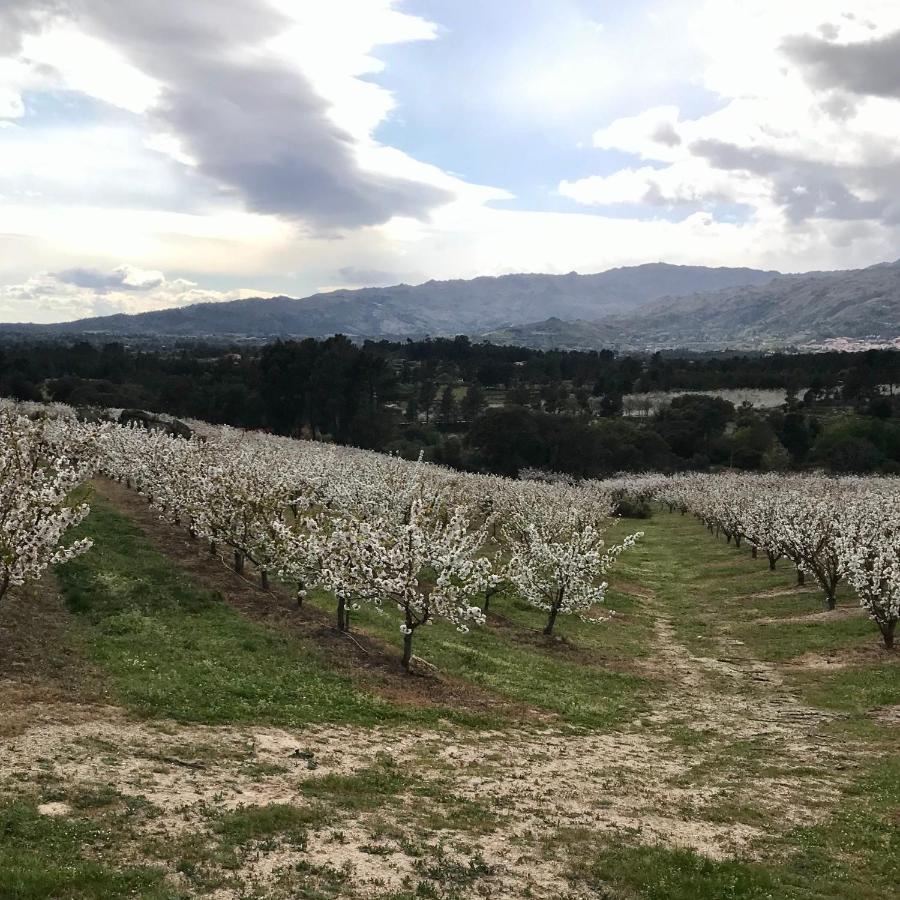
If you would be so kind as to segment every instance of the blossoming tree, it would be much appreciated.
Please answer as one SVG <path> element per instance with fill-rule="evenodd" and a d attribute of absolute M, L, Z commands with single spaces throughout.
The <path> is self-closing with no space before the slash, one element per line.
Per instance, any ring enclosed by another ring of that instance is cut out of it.
<path fill-rule="evenodd" d="M 51 565 L 65 562 L 86 551 L 91 545 L 90 539 L 80 539 L 65 547 L 58 546 L 64 534 L 89 513 L 87 504 L 68 505 L 69 494 L 89 476 L 92 467 L 89 453 L 67 451 L 57 423 L 54 436 L 47 435 L 47 425 L 4 410 L 0 412 L 0 600 L 14 587 L 36 579 Z"/>
<path fill-rule="evenodd" d="M 639 532 L 629 536 L 619 545 L 606 546 L 601 527 L 597 521 L 585 521 L 584 510 L 572 505 L 564 493 L 553 502 L 549 500 L 539 507 L 534 507 L 525 494 L 510 518 L 513 550 L 507 569 L 509 578 L 524 600 L 548 614 L 543 634 L 551 635 L 559 614 L 576 614 L 584 618 L 591 608 L 603 602 L 607 586 L 603 578 L 621 553 L 634 545 L 643 534 Z"/>
<path fill-rule="evenodd" d="M 893 649 L 897 622 L 900 617 L 900 498 L 875 495 L 858 497 L 843 510 L 842 527 L 836 542 L 837 548 L 848 581 L 855 591 L 861 605 L 878 626 L 886 649 Z"/>

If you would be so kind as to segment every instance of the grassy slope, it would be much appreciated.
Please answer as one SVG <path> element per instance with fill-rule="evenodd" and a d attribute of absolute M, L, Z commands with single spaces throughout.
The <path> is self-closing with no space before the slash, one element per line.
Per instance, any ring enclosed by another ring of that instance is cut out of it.
<path fill-rule="evenodd" d="M 327 659 L 316 647 L 245 620 L 210 592 L 193 584 L 150 548 L 140 532 L 109 507 L 97 502 L 84 530 L 97 542 L 91 553 L 59 569 L 61 586 L 95 662 L 107 675 L 111 695 L 136 714 L 212 724 L 253 722 L 297 727 L 309 723 L 433 723 L 439 718 L 455 718 L 452 710 L 415 710 L 379 699 L 330 669 Z M 900 773 L 896 762 L 880 760 L 863 768 L 834 812 L 821 823 L 772 835 L 762 862 L 742 860 L 711 861 L 696 854 L 560 830 L 555 841 L 564 849 L 573 886 L 613 898 L 864 898 L 891 897 L 900 850 L 896 823 L 900 801 Z M 512 598 L 497 599 L 495 627 L 465 635 L 439 625 L 417 635 L 416 652 L 443 671 L 557 714 L 572 725 L 603 729 L 618 727 L 664 686 L 635 674 L 636 664 L 652 650 L 653 617 L 643 603 L 614 588 L 609 602 L 621 615 L 607 625 L 590 625 L 571 618 L 560 622 L 561 642 L 544 642 L 537 634 L 543 616 Z M 800 616 L 819 609 L 816 593 L 763 594 L 792 588 L 793 572 L 782 563 L 776 572 L 708 535 L 690 518 L 662 515 L 635 525 L 647 532 L 639 548 L 620 559 L 617 578 L 655 593 L 654 605 L 671 617 L 678 638 L 698 654 L 719 654 L 722 638 L 735 641 L 733 655 L 778 662 L 812 651 L 856 650 L 876 644 L 876 630 L 862 618 L 761 625 L 759 620 Z M 104 854 L 127 817 L 146 814 L 114 802 L 98 811 L 78 808 L 76 817 L 62 821 L 36 815 L 33 804 L 24 799 L 0 808 L 0 897 L 175 897 L 154 867 L 111 867 L 82 860 L 83 852 Z M 379 805 L 404 785 L 398 773 L 384 767 L 346 777 L 311 778 L 303 791 L 316 805 L 311 812 L 278 806 L 219 816 L 213 823 L 216 847 L 161 846 L 153 855 L 157 860 L 174 851 L 184 872 L 208 863 L 211 851 L 224 866 L 239 844 L 279 836 L 301 846 L 312 818 L 348 814 Z M 896 665 L 863 659 L 833 675 L 788 668 L 782 671 L 807 702 L 844 713 L 830 728 L 884 748 L 893 740 L 887 729 L 872 725 L 871 707 L 900 703 L 900 681 Z M 479 876 L 477 859 L 466 873 L 455 872 L 449 863 L 397 898 L 463 896 Z M 431 826 L 449 820 L 475 834 L 490 826 L 498 811 L 474 808 L 442 794 L 434 798 Z M 394 617 L 361 610 L 353 625 L 400 644 Z M 341 877 L 325 872 L 318 881 L 320 893 L 296 896 L 341 896 Z M 697 737 L 687 730 L 671 737 L 689 744 Z M 748 772 L 759 763 L 746 748 Z"/>
<path fill-rule="evenodd" d="M 81 530 L 96 541 L 92 551 L 60 568 L 58 577 L 64 596 L 88 633 L 92 657 L 108 674 L 115 699 L 138 714 L 209 724 L 252 722 L 299 726 L 313 722 L 375 724 L 403 717 L 398 709 L 356 689 L 350 681 L 335 674 L 315 647 L 300 644 L 242 618 L 213 592 L 194 585 L 148 545 L 139 530 L 107 505 L 93 499 L 93 512 Z"/>
<path fill-rule="evenodd" d="M 58 577 L 68 603 L 89 629 L 93 658 L 110 673 L 117 698 L 138 713 L 206 723 L 255 722 L 290 725 L 318 722 L 369 724 L 449 720 L 470 721 L 453 710 L 401 708 L 367 694 L 333 673 L 324 654 L 312 641 L 300 642 L 243 619 L 215 595 L 192 584 L 141 540 L 141 532 L 108 505 L 93 500 L 94 511 L 82 530 L 96 541 L 93 551 L 61 568 Z M 468 679 L 509 698 L 558 714 L 574 724 L 598 726 L 623 720 L 635 710 L 648 684 L 632 674 L 607 670 L 607 664 L 626 657 L 609 632 L 578 621 L 565 624 L 574 646 L 552 642 L 546 648 L 529 645 L 541 617 L 525 607 L 512 612 L 523 633 L 483 628 L 465 636 L 440 623 L 417 634 L 416 651 L 444 671 Z M 367 611 L 354 618 L 354 627 L 364 628 L 397 646 L 399 637 L 396 617 Z M 625 646 L 633 651 L 645 623 L 638 619 L 615 624 Z M 577 642 L 600 653 L 596 664 L 587 664 L 577 653 Z M 329 608 L 331 600 L 320 596 L 318 602 Z M 626 608 L 634 602 L 619 598 Z"/>

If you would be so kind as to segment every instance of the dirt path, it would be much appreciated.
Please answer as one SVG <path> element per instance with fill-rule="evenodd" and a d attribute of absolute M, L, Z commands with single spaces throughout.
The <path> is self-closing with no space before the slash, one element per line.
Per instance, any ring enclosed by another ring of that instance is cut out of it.
<path fill-rule="evenodd" d="M 829 713 L 803 705 L 785 685 L 784 679 L 776 667 L 762 661 L 740 657 L 704 657 L 693 655 L 684 644 L 678 641 L 672 621 L 665 613 L 656 610 L 654 627 L 656 638 L 655 659 L 662 670 L 668 673 L 674 689 L 669 697 L 654 709 L 653 720 L 660 723 L 689 723 L 695 730 L 708 730 L 737 739 L 768 737 L 781 739 L 783 748 L 801 752 L 808 749 L 808 740 L 804 740 L 804 730 L 814 729 L 833 718 Z M 728 651 L 727 645 L 722 645 L 723 653 Z"/>

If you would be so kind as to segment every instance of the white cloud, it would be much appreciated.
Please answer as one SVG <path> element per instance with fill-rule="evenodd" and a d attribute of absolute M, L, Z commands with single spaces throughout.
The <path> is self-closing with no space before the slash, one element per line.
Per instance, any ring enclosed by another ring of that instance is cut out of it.
<path fill-rule="evenodd" d="M 147 112 L 159 97 L 161 85 L 132 64 L 110 44 L 83 32 L 72 24 L 56 24 L 48 30 L 25 38 L 23 42 L 22 57 L 30 62 L 35 80 L 41 75 L 48 81 L 85 94 L 136 114 Z"/>
<path fill-rule="evenodd" d="M 890 248 L 899 214 L 896 198 L 900 183 L 900 163 L 896 151 L 900 119 L 900 97 L 874 96 L 824 88 L 791 55 L 793 46 L 817 55 L 837 41 L 854 46 L 854 78 L 871 45 L 858 43 L 894 33 L 900 26 L 900 6 L 881 0 L 856 4 L 854 14 L 846 15 L 844 4 L 830 0 L 800 0 L 786 5 L 760 0 L 718 0 L 702 4 L 687 21 L 687 32 L 695 37 L 700 86 L 718 98 L 716 109 L 702 116 L 686 116 L 674 105 L 655 106 L 610 122 L 593 133 L 594 147 L 623 152 L 655 165 L 627 166 L 609 173 L 560 182 L 558 192 L 585 205 L 636 204 L 709 208 L 720 202 L 745 204 L 752 212 L 744 230 L 767 234 L 783 246 L 791 246 L 790 236 L 800 231 L 819 236 L 834 259 L 846 259 L 853 242 L 880 230 L 884 256 L 895 255 Z M 771 232 L 771 224 L 781 222 L 781 236 Z M 877 48 L 883 57 L 889 47 L 883 40 Z M 855 230 L 844 226 L 853 220 L 862 224 Z M 798 42 L 797 35 L 814 35 Z"/>
<path fill-rule="evenodd" d="M 738 175 L 729 177 L 713 169 L 703 160 L 688 158 L 673 163 L 663 168 L 645 166 L 635 169 L 621 169 L 608 176 L 591 176 L 571 182 L 565 180 L 559 184 L 559 193 L 584 205 L 609 206 L 619 204 L 644 204 L 652 208 L 687 206 L 706 207 L 721 203 L 754 203 L 761 200 L 758 180 Z"/>
<path fill-rule="evenodd" d="M 225 291 L 205 290 L 190 280 L 179 278 L 168 280 L 160 273 L 143 272 L 127 264 L 106 276 L 110 283 L 120 280 L 121 288 L 97 289 L 104 273 L 82 271 L 83 278 L 77 278 L 75 273 L 41 273 L 22 283 L 0 287 L 0 317 L 7 322 L 49 323 L 117 313 L 136 313 L 189 305 L 204 302 L 217 302 L 254 297 L 269 297 L 271 293 L 250 288 Z"/>

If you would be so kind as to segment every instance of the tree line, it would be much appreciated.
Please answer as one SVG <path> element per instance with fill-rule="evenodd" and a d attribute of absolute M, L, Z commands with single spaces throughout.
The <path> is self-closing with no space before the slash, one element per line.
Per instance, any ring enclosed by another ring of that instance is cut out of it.
<path fill-rule="evenodd" d="M 550 469 L 582 477 L 598 477 L 618 471 L 699 469 L 729 467 L 756 470 L 823 468 L 838 472 L 900 472 L 900 402 L 893 387 L 900 382 L 900 352 L 884 350 L 855 353 L 654 355 L 618 356 L 610 351 L 546 351 L 473 342 L 466 338 L 356 344 L 341 335 L 325 340 L 280 341 L 263 346 L 225 347 L 199 343 L 163 348 L 83 341 L 31 342 L 0 347 L 0 394 L 23 400 L 50 400 L 73 405 L 147 409 L 290 436 L 304 436 L 428 459 L 462 469 L 512 475 L 522 467 Z M 784 402 L 774 409 L 749 408 L 701 392 L 732 388 L 783 390 Z M 639 421 L 623 415 L 623 395 L 650 391 L 696 391 L 672 400 Z"/>

